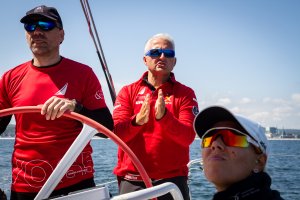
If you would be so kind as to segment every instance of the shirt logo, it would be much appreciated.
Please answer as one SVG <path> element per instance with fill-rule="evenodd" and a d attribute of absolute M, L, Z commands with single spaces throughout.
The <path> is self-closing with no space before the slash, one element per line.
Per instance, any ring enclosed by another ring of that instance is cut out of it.
<path fill-rule="evenodd" d="M 103 97 L 103 94 L 101 90 L 98 90 L 97 92 L 96 90 L 95 97 L 97 100 L 102 99 L 103 99 L 104 95 Z"/>
<path fill-rule="evenodd" d="M 197 106 L 193 106 L 192 111 L 192 112 L 194 115 L 195 117 L 199 112 L 199 110 Z"/>
<path fill-rule="evenodd" d="M 43 12 L 43 8 L 41 6 L 37 7 L 34 11 L 34 13 L 36 13 Z"/>
<path fill-rule="evenodd" d="M 64 96 L 66 93 L 68 85 L 68 83 L 66 83 L 59 91 L 54 94 L 57 96 Z"/>
<path fill-rule="evenodd" d="M 143 101 L 136 101 L 137 106 L 139 104 L 143 104 Z"/>
<path fill-rule="evenodd" d="M 143 90 L 139 92 L 136 98 L 135 103 L 136 105 L 141 104 L 143 104 L 144 101 L 146 96 L 144 93 L 145 91 L 145 87 Z"/>
<path fill-rule="evenodd" d="M 145 86 L 138 94 L 143 95 L 145 92 L 145 88 L 146 90 Z"/>
<path fill-rule="evenodd" d="M 166 96 L 164 97 L 165 103 L 166 104 L 172 104 L 171 97 L 172 96 Z"/>

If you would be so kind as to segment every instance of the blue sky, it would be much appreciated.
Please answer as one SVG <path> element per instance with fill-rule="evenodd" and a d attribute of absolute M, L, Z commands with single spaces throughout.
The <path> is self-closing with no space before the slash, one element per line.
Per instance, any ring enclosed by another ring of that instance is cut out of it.
<path fill-rule="evenodd" d="M 267 127 L 272 126 L 280 128 L 300 128 L 300 4 L 299 0 L 205 0 L 176 0 L 154 1 L 130 0 L 126 1 L 116 0 L 105 1 L 95 0 L 89 0 L 90 4 L 105 56 L 117 92 L 125 85 L 137 80 L 146 69 L 142 61 L 144 45 L 149 37 L 159 32 L 168 33 L 175 39 L 177 63 L 174 72 L 177 80 L 193 88 L 196 93 L 200 110 L 211 105 L 222 105 L 234 112 L 245 115 Z M 61 55 L 89 65 L 93 68 L 102 84 L 108 106 L 113 109 L 105 78 L 91 39 L 89 35 L 87 24 L 79 0 L 68 1 L 54 0 L 29 0 L 23 1 L 12 0 L 3 2 L 0 8 L 1 17 L 0 21 L 2 25 L 0 41 L 0 74 L 17 65 L 31 59 L 32 55 L 26 43 L 23 26 L 19 21 L 29 9 L 39 5 L 53 6 L 57 8 L 62 18 L 66 35 L 65 40 L 61 46 Z"/>

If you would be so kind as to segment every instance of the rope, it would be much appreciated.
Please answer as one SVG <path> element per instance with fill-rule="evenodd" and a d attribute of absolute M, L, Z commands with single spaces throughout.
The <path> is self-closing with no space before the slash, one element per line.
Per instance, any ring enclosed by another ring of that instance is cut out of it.
<path fill-rule="evenodd" d="M 109 89 L 111 97 L 113 104 L 114 104 L 116 97 L 116 92 L 113 83 L 113 81 L 108 69 L 104 54 L 100 41 L 99 37 L 94 21 L 91 10 L 89 5 L 88 0 L 80 0 L 83 11 L 88 25 L 90 35 L 92 39 L 95 46 L 98 57 L 104 73 Z M 96 35 L 96 39 L 95 37 Z"/>

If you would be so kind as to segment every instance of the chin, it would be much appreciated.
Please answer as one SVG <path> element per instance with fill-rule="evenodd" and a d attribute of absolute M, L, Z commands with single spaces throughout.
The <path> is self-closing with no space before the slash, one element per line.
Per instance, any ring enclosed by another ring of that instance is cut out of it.
<path fill-rule="evenodd" d="M 220 169 L 221 168 L 208 168 L 208 170 L 204 170 L 205 177 L 211 182 L 217 182 L 225 178 L 225 177 L 222 176 L 226 175 L 226 176 L 228 175 L 228 171 Z"/>

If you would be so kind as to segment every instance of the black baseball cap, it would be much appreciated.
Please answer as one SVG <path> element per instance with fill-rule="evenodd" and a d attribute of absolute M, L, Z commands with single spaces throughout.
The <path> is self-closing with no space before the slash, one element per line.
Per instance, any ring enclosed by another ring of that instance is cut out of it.
<path fill-rule="evenodd" d="M 56 8 L 52 7 L 48 7 L 44 5 L 43 5 L 36 7 L 28 11 L 24 17 L 19 21 L 22 23 L 26 23 L 39 20 L 48 20 L 55 21 L 57 25 L 57 27 L 62 29 L 63 27 L 62 21 L 60 16 Z"/>

